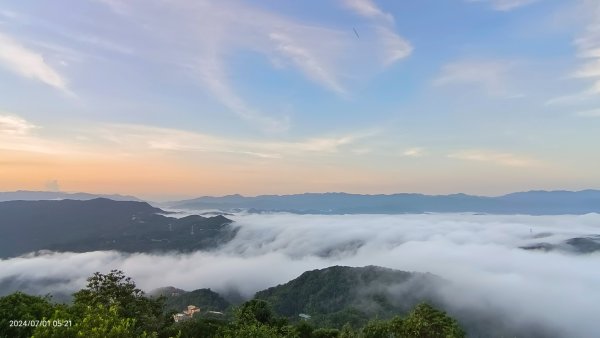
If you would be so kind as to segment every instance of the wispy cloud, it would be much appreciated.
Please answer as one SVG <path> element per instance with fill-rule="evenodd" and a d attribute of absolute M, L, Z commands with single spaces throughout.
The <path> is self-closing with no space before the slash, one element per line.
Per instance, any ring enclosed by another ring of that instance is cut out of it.
<path fill-rule="evenodd" d="M 20 117 L 13 115 L 0 115 L 0 135 L 25 135 L 31 130 L 35 128 L 35 126 L 24 119 Z"/>
<path fill-rule="evenodd" d="M 197 153 L 241 155 L 247 157 L 261 159 L 303 158 L 308 159 L 314 156 L 327 156 L 342 152 L 353 152 L 356 147 L 364 147 L 370 138 L 378 134 L 378 130 L 364 130 L 335 135 L 324 135 L 288 140 L 274 140 L 268 139 L 260 140 L 230 137 L 188 131 L 184 130 L 132 124 L 107 124 L 97 127 L 75 126 L 65 129 L 60 136 L 42 136 L 35 130 L 44 129 L 16 115 L 10 114 L 0 114 L 0 149 L 21 152 L 31 152 L 45 154 L 59 154 L 101 158 L 113 154 L 146 156 L 152 153 L 159 154 L 171 153 L 177 155 Z"/>
<path fill-rule="evenodd" d="M 470 161 L 487 162 L 503 166 L 518 167 L 528 167 L 533 166 L 539 163 L 536 159 L 504 152 L 499 152 L 487 150 L 471 149 L 473 150 L 463 150 L 446 155 L 450 158 Z"/>
<path fill-rule="evenodd" d="M 166 3 L 161 1 L 139 1 L 101 0 L 119 15 L 127 16 L 131 22 L 142 21 L 146 23 L 142 30 L 147 33 L 148 44 L 164 46 L 157 50 L 148 51 L 155 57 L 191 71 L 211 94 L 226 107 L 243 119 L 267 132 L 285 132 L 290 126 L 290 116 L 270 113 L 258 108 L 256 103 L 242 97 L 236 89 L 236 84 L 228 73 L 228 57 L 239 50 L 248 50 L 261 53 L 269 57 L 277 55 L 314 82 L 337 93 L 344 93 L 332 60 L 340 55 L 334 44 L 327 45 L 324 41 L 332 41 L 336 33 L 328 29 L 301 24 L 274 13 L 248 6 L 246 3 L 234 1 L 213 2 L 201 1 L 191 3 L 177 0 Z M 167 9 L 170 15 L 163 15 Z M 306 43 L 307 39 L 316 43 Z"/>
<path fill-rule="evenodd" d="M 9 10 L 1 9 L 0 10 L 0 16 L 3 17 L 10 19 L 15 19 L 19 17 L 19 15 L 15 12 Z"/>
<path fill-rule="evenodd" d="M 289 128 L 290 120 L 288 116 L 266 111 L 260 104 L 242 96 L 236 87 L 241 85 L 236 78 L 228 76 L 229 57 L 243 50 L 260 53 L 276 64 L 279 71 L 290 69 L 298 72 L 310 81 L 325 89 L 343 97 L 349 96 L 350 81 L 356 81 L 365 70 L 388 65 L 409 55 L 412 49 L 407 41 L 394 32 L 392 15 L 383 12 L 371 1 L 351 1 L 347 5 L 362 17 L 374 24 L 369 31 L 379 38 L 358 43 L 350 28 L 337 29 L 329 24 L 302 21 L 250 5 L 246 2 L 232 0 L 215 2 L 203 1 L 189 2 L 177 0 L 167 2 L 155 0 L 145 1 L 100 0 L 117 14 L 128 18 L 127 23 L 145 22 L 141 30 L 146 45 L 159 46 L 146 54 L 190 70 L 216 99 L 237 115 L 267 131 L 283 131 Z M 120 46 L 124 42 L 114 41 Z"/>
<path fill-rule="evenodd" d="M 298 44 L 291 38 L 285 34 L 277 33 L 272 33 L 268 35 L 276 45 L 276 50 L 282 55 L 289 58 L 295 65 L 316 82 L 321 84 L 330 89 L 340 94 L 344 94 L 345 90 L 338 82 L 338 81 L 324 66 L 318 59 L 311 50 L 309 50 Z"/>
<path fill-rule="evenodd" d="M 45 139 L 37 136 L 34 131 L 40 128 L 32 123 L 18 116 L 0 112 L 0 150 L 6 150 L 24 152 L 29 152 L 47 154 L 54 154 L 64 152 L 66 146 L 60 142 Z"/>
<path fill-rule="evenodd" d="M 42 55 L 25 47 L 11 37 L 5 34 L 0 32 L 0 44 L 3 48 L 0 48 L 0 65 L 10 71 L 23 77 L 37 80 L 69 94 L 66 81 L 57 71 L 47 64 Z"/>
<path fill-rule="evenodd" d="M 587 91 L 592 94 L 600 94 L 600 3 L 597 1 L 591 1 L 585 0 L 583 1 L 588 17 L 588 23 L 584 31 L 574 42 L 578 50 L 578 56 L 586 61 L 584 63 L 574 74 L 575 77 L 592 79 L 596 83 Z"/>
<path fill-rule="evenodd" d="M 392 23 L 394 22 L 394 17 L 390 14 L 383 11 L 376 5 L 374 1 L 370 0 L 341 0 L 342 4 L 356 13 L 361 16 L 378 20 L 383 20 Z"/>
<path fill-rule="evenodd" d="M 583 78 L 595 78 L 600 77 L 600 56 L 599 54 L 599 58 L 595 60 L 595 58 L 581 66 L 574 74 L 574 77 Z M 588 54 L 590 58 L 593 58 L 592 54 Z"/>
<path fill-rule="evenodd" d="M 409 148 L 404 151 L 403 151 L 402 155 L 408 157 L 420 157 L 424 155 L 425 149 L 418 147 L 412 147 L 414 148 Z"/>
<path fill-rule="evenodd" d="M 379 35 L 379 39 L 385 47 L 383 51 L 383 59 L 385 65 L 389 65 L 394 63 L 407 57 L 411 54 L 413 50 L 413 46 L 405 39 L 397 34 L 392 30 L 388 28 L 384 27 L 379 27 L 377 30 Z"/>
<path fill-rule="evenodd" d="M 376 26 L 376 34 L 380 43 L 383 47 L 381 50 L 383 64 L 387 66 L 407 57 L 412 53 L 413 47 L 408 40 L 396 33 L 393 28 L 395 21 L 394 17 L 389 13 L 385 12 L 379 8 L 375 2 L 371 0 L 341 0 L 342 5 L 356 14 L 371 20 Z"/>
<path fill-rule="evenodd" d="M 583 24 L 584 28 L 574 40 L 573 43 L 577 50 L 577 57 L 583 60 L 578 69 L 572 72 L 571 77 L 577 79 L 588 82 L 587 88 L 581 91 L 563 95 L 548 100 L 546 104 L 553 105 L 558 104 L 569 105 L 585 103 L 598 97 L 600 93 L 600 2 L 593 0 L 582 0 L 578 2 L 580 5 L 580 20 Z"/>
<path fill-rule="evenodd" d="M 590 110 L 582 111 L 575 113 L 576 116 L 585 117 L 600 117 L 600 109 L 594 109 Z"/>
<path fill-rule="evenodd" d="M 484 60 L 467 60 L 449 63 L 443 66 L 441 72 L 433 83 L 437 86 L 452 86 L 457 85 L 470 86 L 475 89 L 482 90 L 490 96 L 508 98 L 522 97 L 522 94 L 514 92 L 511 88 L 510 77 L 510 73 L 515 65 L 515 63 L 510 61 Z"/>
<path fill-rule="evenodd" d="M 539 1 L 541 0 L 466 0 L 469 2 L 476 2 L 489 3 L 494 10 L 503 11 L 508 11 L 516 9 Z"/>
<path fill-rule="evenodd" d="M 60 34 L 74 41 L 92 46 L 109 51 L 127 55 L 133 54 L 135 52 L 130 47 L 116 43 L 110 40 L 97 36 L 65 31 L 59 31 Z"/>
<path fill-rule="evenodd" d="M 131 9 L 127 2 L 119 0 L 93 0 L 104 4 L 107 6 L 113 11 L 120 14 L 125 14 L 130 13 Z"/>
<path fill-rule="evenodd" d="M 272 132 L 281 132 L 289 129 L 290 120 L 288 116 L 283 117 L 279 119 L 265 114 L 253 108 L 244 101 L 235 91 L 231 85 L 225 67 L 220 59 L 217 55 L 206 55 L 206 53 L 204 58 L 191 67 L 200 78 L 204 84 L 215 96 L 220 102 L 243 119 L 256 124 L 265 131 Z"/>
<path fill-rule="evenodd" d="M 553 97 L 547 100 L 545 104 L 549 106 L 560 105 L 570 105 L 584 103 L 588 101 L 593 98 L 591 91 L 585 91 L 578 93 L 570 94 Z"/>
<path fill-rule="evenodd" d="M 355 145 L 361 141 L 374 135 L 377 132 L 371 131 L 358 132 L 335 136 L 312 137 L 296 141 L 255 141 L 223 137 L 174 129 L 162 128 L 139 125 L 110 125 L 99 130 L 86 132 L 91 135 L 95 134 L 100 138 L 119 144 L 122 148 L 127 148 L 131 151 L 143 151 L 151 150 L 226 153 L 235 153 L 267 159 L 273 159 L 294 156 L 300 156 L 314 154 L 331 154 L 340 151 L 346 146 Z"/>

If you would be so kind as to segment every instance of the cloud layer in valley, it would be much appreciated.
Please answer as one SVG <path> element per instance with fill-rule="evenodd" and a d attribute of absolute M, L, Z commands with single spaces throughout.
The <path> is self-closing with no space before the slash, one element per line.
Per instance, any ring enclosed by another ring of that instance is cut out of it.
<path fill-rule="evenodd" d="M 600 277 L 597 267 L 600 262 L 600 254 L 576 255 L 558 251 L 550 252 L 526 251 L 518 247 L 541 242 L 559 243 L 569 238 L 596 234 L 600 215 L 594 214 L 579 216 L 507 216 L 458 214 L 406 215 L 342 215 L 332 216 L 310 215 L 268 214 L 264 215 L 239 215 L 234 217 L 240 230 L 235 239 L 216 251 L 166 255 L 133 254 L 127 255 L 115 252 L 63 253 L 47 253 L 0 261 L 1 286 L 8 288 L 40 280 L 47 286 L 39 292 L 68 292 L 84 286 L 86 277 L 97 271 L 106 272 L 112 269 L 121 269 L 136 280 L 139 286 L 147 290 L 162 286 L 171 285 L 189 290 L 208 287 L 218 291 L 237 290 L 246 297 L 251 297 L 255 291 L 289 281 L 307 270 L 335 265 L 365 266 L 376 265 L 409 271 L 432 272 L 451 282 L 449 290 L 437 290 L 456 307 L 474 309 L 491 307 L 502 313 L 515 325 L 533 323 L 563 331 L 572 336 L 592 336 L 596 329 L 594 316 L 600 311 L 600 296 L 596 290 Z"/>

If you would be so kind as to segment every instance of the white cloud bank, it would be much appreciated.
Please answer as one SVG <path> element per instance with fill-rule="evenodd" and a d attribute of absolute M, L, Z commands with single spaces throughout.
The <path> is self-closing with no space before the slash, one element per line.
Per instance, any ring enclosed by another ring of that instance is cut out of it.
<path fill-rule="evenodd" d="M 515 324 L 529 322 L 556 328 L 571 337 L 597 337 L 597 315 L 600 311 L 600 294 L 596 288 L 600 283 L 600 254 L 576 255 L 557 252 L 544 253 L 522 250 L 519 246 L 540 242 L 558 243 L 569 238 L 597 233 L 600 215 L 566 216 L 509 216 L 452 214 L 414 215 L 338 215 L 334 216 L 269 214 L 265 215 L 240 215 L 233 217 L 241 228 L 235 239 L 217 251 L 178 255 L 119 254 L 115 252 L 63 253 L 0 260 L 0 277 L 21 281 L 35 279 L 55 282 L 47 289 L 69 291 L 83 286 L 86 277 L 97 271 L 106 272 L 112 269 L 122 269 L 146 290 L 162 286 L 172 285 L 189 290 L 206 287 L 219 291 L 234 287 L 250 297 L 255 291 L 287 281 L 307 270 L 339 264 L 352 266 L 377 265 L 409 271 L 432 272 L 454 283 L 452 298 L 457 306 L 476 308 L 489 306 L 507 314 L 507 319 Z"/>

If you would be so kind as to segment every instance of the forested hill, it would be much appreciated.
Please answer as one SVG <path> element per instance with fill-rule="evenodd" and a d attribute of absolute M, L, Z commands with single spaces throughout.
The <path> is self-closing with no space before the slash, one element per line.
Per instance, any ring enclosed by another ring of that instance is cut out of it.
<path fill-rule="evenodd" d="M 189 305 L 194 305 L 198 307 L 203 311 L 218 311 L 222 312 L 227 310 L 232 305 L 217 293 L 209 289 L 199 289 L 189 292 L 172 287 L 164 287 L 152 291 L 148 294 L 152 297 L 156 297 L 161 296 L 165 297 L 165 309 L 168 311 L 182 311 Z"/>
<path fill-rule="evenodd" d="M 419 303 L 426 302 L 446 311 L 459 321 L 470 337 L 498 338 L 503 337 L 561 337 L 550 329 L 524 321 L 518 324 L 510 321 L 504 312 L 489 306 L 461 305 L 449 301 L 443 296 L 453 284 L 433 274 L 408 272 L 374 266 L 358 267 L 335 266 L 324 269 L 309 271 L 286 283 L 256 293 L 255 298 L 266 301 L 271 305 L 276 313 L 293 321 L 298 320 L 300 314 L 311 315 L 310 323 L 319 327 L 328 327 L 341 328 L 344 324 L 349 323 L 356 328 L 364 325 L 375 318 L 382 319 L 389 319 L 397 315 L 404 316 Z"/>
<path fill-rule="evenodd" d="M 141 336 L 142 330 L 148 333 L 156 332 L 158 337 L 239 337 L 290 338 L 305 337 L 312 338 L 335 337 L 372 338 L 391 337 L 404 338 L 446 337 L 462 338 L 464 329 L 468 337 L 481 338 L 524 337 L 539 338 L 572 337 L 540 323 L 528 323 L 526 319 L 493 307 L 489 304 L 453 294 L 451 303 L 445 302 L 441 295 L 450 282 L 430 274 L 412 273 L 373 266 L 359 267 L 333 266 L 325 269 L 308 271 L 292 281 L 256 293 L 255 298 L 239 304 L 231 305 L 221 296 L 209 289 L 200 289 L 190 292 L 170 287 L 155 290 L 148 299 L 121 271 L 113 271 L 108 275 L 97 273 L 88 280 L 88 287 L 74 294 L 72 305 L 53 305 L 46 299 L 16 293 L 0 298 L 0 337 L 30 337 L 35 328 L 20 330 L 9 327 L 7 318 L 48 318 L 57 310 L 61 311 L 59 318 L 72 319 L 76 330 L 39 334 L 35 337 L 79 337 L 78 331 L 93 330 L 122 325 L 125 331 L 138 330 L 137 334 L 120 336 Z M 199 306 L 201 311 L 194 319 L 174 324 L 169 314 L 185 309 L 189 305 Z M 133 327 L 124 324 L 126 319 L 135 319 Z M 18 301 L 22 306 L 14 307 Z M 301 319 L 300 314 L 309 315 Z M 53 329 L 48 327 L 40 331 Z M 224 312 L 219 314 L 210 311 Z"/>
<path fill-rule="evenodd" d="M 276 313 L 291 319 L 296 319 L 300 313 L 311 315 L 313 321 L 325 326 L 340 327 L 349 321 L 361 325 L 371 318 L 389 318 L 397 314 L 405 313 L 422 301 L 436 301 L 428 291 L 443 282 L 440 278 L 430 274 L 413 273 L 373 266 L 359 267 L 334 266 L 325 269 L 308 271 L 290 282 L 258 292 L 254 298 L 265 300 L 272 304 Z"/>
<path fill-rule="evenodd" d="M 425 303 L 418 304 L 408 315 L 397 315 L 386 321 L 374 318 L 361 327 L 350 319 L 341 330 L 329 327 L 319 327 L 312 319 L 291 321 L 276 314 L 269 303 L 263 300 L 253 299 L 228 309 L 225 313 L 216 313 L 209 310 L 210 306 L 193 303 L 219 300 L 218 296 L 206 288 L 188 294 L 196 294 L 183 304 L 200 306 L 201 310 L 190 317 L 182 316 L 178 322 L 174 322 L 171 309 L 164 305 L 164 298 L 147 297 L 135 284 L 133 280 L 116 269 L 107 274 L 96 273 L 88 279 L 87 286 L 73 294 L 73 302 L 69 304 L 53 304 L 49 298 L 24 294 L 17 292 L 0 298 L 0 337 L 22 338 L 33 337 L 159 337 L 204 338 L 379 338 L 387 337 L 404 338 L 464 338 L 465 334 L 457 321 L 442 311 Z M 182 290 L 169 287 L 158 290 L 157 294 L 178 297 Z M 43 321 L 46 325 L 12 325 L 12 318 L 23 318 L 19 322 L 34 323 Z M 29 318 L 43 318 L 36 321 Z"/>
<path fill-rule="evenodd" d="M 98 250 L 117 250 L 127 252 L 143 252 L 175 250 L 180 251 L 189 251 L 209 248 L 231 239 L 236 231 L 230 225 L 232 221 L 222 216 L 206 217 L 194 215 L 178 219 L 160 214 L 165 212 L 144 202 L 126 201 L 118 201 L 102 198 L 90 200 L 9 201 L 0 203 L 0 258 L 15 256 L 43 249 L 50 250 L 84 252 Z"/>
<path fill-rule="evenodd" d="M 341 327 L 349 321 L 357 328 L 374 318 L 390 318 L 399 314 L 405 314 L 417 304 L 424 301 L 436 302 L 434 298 L 426 291 L 443 284 L 443 280 L 432 274 L 413 273 L 374 266 L 360 267 L 335 266 L 324 269 L 309 271 L 286 283 L 257 292 L 254 298 L 267 301 L 278 316 L 282 316 L 293 322 L 300 320 L 299 314 L 310 314 L 312 324 L 321 327 Z M 233 305 L 211 289 L 199 289 L 189 292 L 173 287 L 164 287 L 149 292 L 152 297 L 164 296 L 166 300 L 166 309 L 182 311 L 188 305 L 193 305 L 210 310 L 225 311 Z"/>
<path fill-rule="evenodd" d="M 291 323 L 302 322 L 300 314 L 311 316 L 306 322 L 316 328 L 330 328 L 341 329 L 348 324 L 356 330 L 375 320 L 389 320 L 397 316 L 404 317 L 421 302 L 429 303 L 453 316 L 467 332 L 469 337 L 485 338 L 522 337 L 549 338 L 562 336 L 551 329 L 523 320 L 518 325 L 511 321 L 504 312 L 487 305 L 469 304 L 468 300 L 461 304 L 450 302 L 442 295 L 450 289 L 452 283 L 433 274 L 409 272 L 374 266 L 357 267 L 339 266 L 304 272 L 298 277 L 286 283 L 265 289 L 255 294 L 254 301 L 265 301 L 277 316 L 281 316 Z M 152 296 L 162 295 L 166 297 L 166 310 L 182 310 L 188 305 L 194 305 L 207 310 L 223 311 L 227 317 L 235 306 L 210 289 L 200 289 L 189 292 L 171 287 L 166 287 L 151 292 Z M 458 296 L 453 294 L 454 300 Z"/>
<path fill-rule="evenodd" d="M 567 191 L 536 191 L 522 192 L 493 197 L 478 196 L 462 194 L 440 195 L 428 195 L 407 193 L 370 195 L 339 193 L 310 193 L 290 195 L 264 195 L 252 197 L 247 197 L 239 195 L 232 195 L 220 197 L 202 197 L 194 199 L 168 203 L 170 207 L 195 210 L 206 209 L 216 209 L 224 211 L 232 211 L 243 209 L 252 212 L 284 212 L 316 214 L 384 214 L 438 212 L 474 212 L 496 214 L 518 214 L 541 215 L 600 213 L 600 190 L 585 190 L 575 192 Z"/>

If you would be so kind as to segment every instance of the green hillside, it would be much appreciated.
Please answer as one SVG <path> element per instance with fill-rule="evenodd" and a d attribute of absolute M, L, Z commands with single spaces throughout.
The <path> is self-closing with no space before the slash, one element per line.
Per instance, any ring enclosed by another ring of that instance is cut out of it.
<path fill-rule="evenodd" d="M 203 311 L 215 311 L 224 312 L 232 305 L 217 293 L 209 289 L 199 289 L 189 292 L 177 289 L 174 289 L 180 291 L 160 292 L 159 294 L 165 297 L 165 309 L 168 311 L 172 310 L 181 311 L 189 305 L 194 305 L 198 307 Z M 153 292 L 153 294 L 157 294 L 157 292 Z"/>
<path fill-rule="evenodd" d="M 340 329 L 323 327 L 319 328 L 307 321 L 291 322 L 277 314 L 268 302 L 260 299 L 252 299 L 233 309 L 232 316 L 211 317 L 200 314 L 188 319 L 175 323 L 164 303 L 165 292 L 179 298 L 178 289 L 166 288 L 159 290 L 160 297 L 147 297 L 133 282 L 120 271 L 113 270 L 107 275 L 96 273 L 88 279 L 87 286 L 73 295 L 73 304 L 54 304 L 47 298 L 16 293 L 0 298 L 0 338 L 45 337 L 75 338 L 79 337 L 126 338 L 132 337 L 147 338 L 151 337 L 204 338 L 389 338 L 464 338 L 464 333 L 456 321 L 443 312 L 425 303 L 417 304 L 411 312 L 403 316 L 396 316 L 386 321 L 375 319 L 355 328 L 346 325 Z M 207 288 L 184 294 L 186 303 L 195 297 L 199 301 L 223 305 L 218 296 Z M 9 318 L 20 318 L 25 325 L 15 324 Z M 337 271 L 340 267 L 336 267 L 331 271 Z"/>
<path fill-rule="evenodd" d="M 233 222 L 223 216 L 205 217 L 195 215 L 179 218 L 165 216 L 166 212 L 144 202 L 126 201 L 116 201 L 100 198 L 85 201 L 73 200 L 23 201 L 0 202 L 0 259 L 43 249 L 61 251 L 86 252 L 100 250 L 116 250 L 126 252 L 178 251 L 185 252 L 210 248 L 228 241 L 235 236 L 236 229 L 228 225 Z"/>
<path fill-rule="evenodd" d="M 342 327 L 348 321 L 359 327 L 371 318 L 390 318 L 397 314 L 406 313 L 418 303 L 426 300 L 433 301 L 427 293 L 426 288 L 432 287 L 441 282 L 439 278 L 429 274 L 412 273 L 379 267 L 371 266 L 357 268 L 353 267 L 334 266 L 325 269 L 308 271 L 290 282 L 258 292 L 254 298 L 264 300 L 272 304 L 275 312 L 292 320 L 297 320 L 300 313 L 312 315 L 312 322 L 322 326 Z"/>

